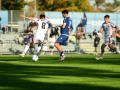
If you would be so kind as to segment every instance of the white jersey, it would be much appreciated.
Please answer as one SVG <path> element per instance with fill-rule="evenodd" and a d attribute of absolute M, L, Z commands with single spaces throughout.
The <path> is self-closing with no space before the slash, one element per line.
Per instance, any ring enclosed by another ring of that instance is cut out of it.
<path fill-rule="evenodd" d="M 113 29 L 114 28 L 117 26 L 115 25 L 114 24 L 110 22 L 108 23 L 104 22 L 102 25 L 101 30 L 105 31 L 104 32 L 104 39 L 105 37 L 104 43 L 105 45 L 110 44 L 112 44 L 112 41 Z"/>
<path fill-rule="evenodd" d="M 104 37 L 107 38 L 111 36 L 112 36 L 113 32 L 113 28 L 115 28 L 117 26 L 115 25 L 114 24 L 110 22 L 108 23 L 104 22 L 102 25 L 101 30 L 105 31 L 104 32 Z"/>
<path fill-rule="evenodd" d="M 34 36 L 37 40 L 39 40 L 43 41 L 48 29 L 48 25 L 47 20 L 35 19 L 35 20 L 38 24 L 38 28 Z"/>

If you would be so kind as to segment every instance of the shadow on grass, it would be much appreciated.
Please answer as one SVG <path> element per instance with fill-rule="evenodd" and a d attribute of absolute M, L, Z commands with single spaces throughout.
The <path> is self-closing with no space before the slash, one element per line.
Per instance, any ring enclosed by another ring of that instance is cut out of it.
<path fill-rule="evenodd" d="M 23 58 L 21 61 L 21 58 L 16 57 L 16 59 L 8 57 L 9 58 L 1 58 L 2 62 L 0 62 L 0 86 L 1 90 L 115 90 L 120 90 L 120 88 L 108 86 L 102 86 L 95 84 L 98 82 L 90 78 L 101 79 L 103 79 L 103 82 L 100 83 L 103 84 L 101 83 L 107 84 L 107 82 L 105 82 L 104 78 L 115 79 L 119 79 L 120 77 L 120 72 L 116 72 L 108 70 L 104 70 L 92 69 L 74 66 L 67 66 L 67 61 L 67 60 L 71 59 L 68 62 L 73 62 L 72 58 L 70 58 L 68 57 L 65 62 L 59 63 L 53 63 L 55 62 L 58 57 L 53 57 L 52 59 L 48 57 L 41 57 L 41 61 L 33 63 L 29 62 L 29 57 Z M 72 78 L 75 77 L 76 81 L 76 83 L 72 83 Z M 80 59 L 85 63 L 89 63 L 85 61 L 86 60 L 88 61 L 86 57 L 85 60 L 84 59 Z M 84 79 L 88 80 L 85 78 L 89 78 L 92 80 L 90 81 L 84 81 Z M 50 63 L 47 61 L 51 61 L 52 65 L 51 66 L 47 65 Z M 20 61 L 20 64 L 16 64 L 14 61 L 18 61 L 17 63 Z M 58 77 L 56 80 L 55 76 L 60 77 L 60 80 Z M 11 63 L 9 59 L 14 60 Z M 68 80 L 68 77 L 71 77 L 71 80 Z M 91 61 L 93 59 L 90 59 L 90 63 Z M 79 60 L 76 61 L 77 64 Z M 61 77 L 65 77 L 62 79 L 61 79 Z M 61 80 L 64 81 L 60 83 Z M 94 82 L 94 84 L 90 83 L 93 82 Z M 7 88 L 5 89 L 5 87 L 8 87 L 8 89 Z M 79 59 L 80 58 L 75 58 L 78 59 Z M 90 84 L 85 84 L 88 83 Z M 74 62 L 75 64 L 75 61 Z M 46 63 L 48 64 L 45 64 Z M 80 80 L 81 79 L 83 80 Z M 85 82 L 87 83 L 84 83 Z"/>

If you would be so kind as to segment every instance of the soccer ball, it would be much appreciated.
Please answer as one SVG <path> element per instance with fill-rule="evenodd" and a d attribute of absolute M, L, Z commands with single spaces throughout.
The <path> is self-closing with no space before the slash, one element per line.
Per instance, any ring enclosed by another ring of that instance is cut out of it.
<path fill-rule="evenodd" d="M 38 60 L 38 56 L 37 55 L 33 55 L 32 58 L 33 61 L 37 61 Z"/>

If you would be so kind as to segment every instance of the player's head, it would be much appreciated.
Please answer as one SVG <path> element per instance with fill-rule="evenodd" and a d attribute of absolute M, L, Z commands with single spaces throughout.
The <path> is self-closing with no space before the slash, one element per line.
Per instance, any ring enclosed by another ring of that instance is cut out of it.
<path fill-rule="evenodd" d="M 69 11 L 67 10 L 63 10 L 62 13 L 62 14 L 65 19 L 68 15 Z"/>
<path fill-rule="evenodd" d="M 105 15 L 104 18 L 105 22 L 108 23 L 110 18 L 110 16 L 109 15 Z"/>
<path fill-rule="evenodd" d="M 44 14 L 40 14 L 40 19 L 45 19 L 45 15 Z"/>

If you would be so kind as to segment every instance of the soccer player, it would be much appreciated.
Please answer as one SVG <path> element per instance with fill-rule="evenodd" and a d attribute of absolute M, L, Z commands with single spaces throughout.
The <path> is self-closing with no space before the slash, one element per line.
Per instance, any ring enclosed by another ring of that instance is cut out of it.
<path fill-rule="evenodd" d="M 105 15 L 104 17 L 104 21 L 105 21 L 102 25 L 100 32 L 102 33 L 104 30 L 104 42 L 101 47 L 101 52 L 100 57 L 96 58 L 96 60 L 104 59 L 103 58 L 104 53 L 104 49 L 108 44 L 108 47 L 112 50 L 116 51 L 118 53 L 120 53 L 120 52 L 117 48 L 112 45 L 112 38 L 114 31 L 113 33 L 113 28 L 115 28 L 115 32 L 118 32 L 118 27 L 112 23 L 110 21 L 110 16 L 109 15 Z"/>
<path fill-rule="evenodd" d="M 22 17 L 27 19 L 36 21 L 38 24 L 38 28 L 35 34 L 34 35 L 34 43 L 36 43 L 39 39 L 40 43 L 38 44 L 37 57 L 39 54 L 41 49 L 41 45 L 44 43 L 46 43 L 45 39 L 44 41 L 48 28 L 48 22 L 47 24 L 48 21 L 46 19 L 44 14 L 41 14 L 40 17 L 40 19 L 36 19 L 29 17 L 23 16 L 25 15 L 19 15 Z M 21 57 L 25 57 L 24 56 L 28 50 L 30 46 L 29 44 L 27 45 L 26 45 L 24 50 L 22 54 L 20 54 Z"/>
<path fill-rule="evenodd" d="M 66 46 L 67 45 L 67 41 L 69 36 L 69 29 L 71 25 L 71 21 L 72 21 L 70 17 L 68 15 L 69 11 L 67 10 L 63 10 L 62 13 L 63 19 L 64 17 L 63 23 L 61 27 L 61 34 L 57 40 L 56 39 L 55 46 L 59 52 L 60 53 L 60 57 L 59 61 L 60 61 L 64 60 L 66 56 L 65 55 L 61 46 L 62 45 Z"/>

